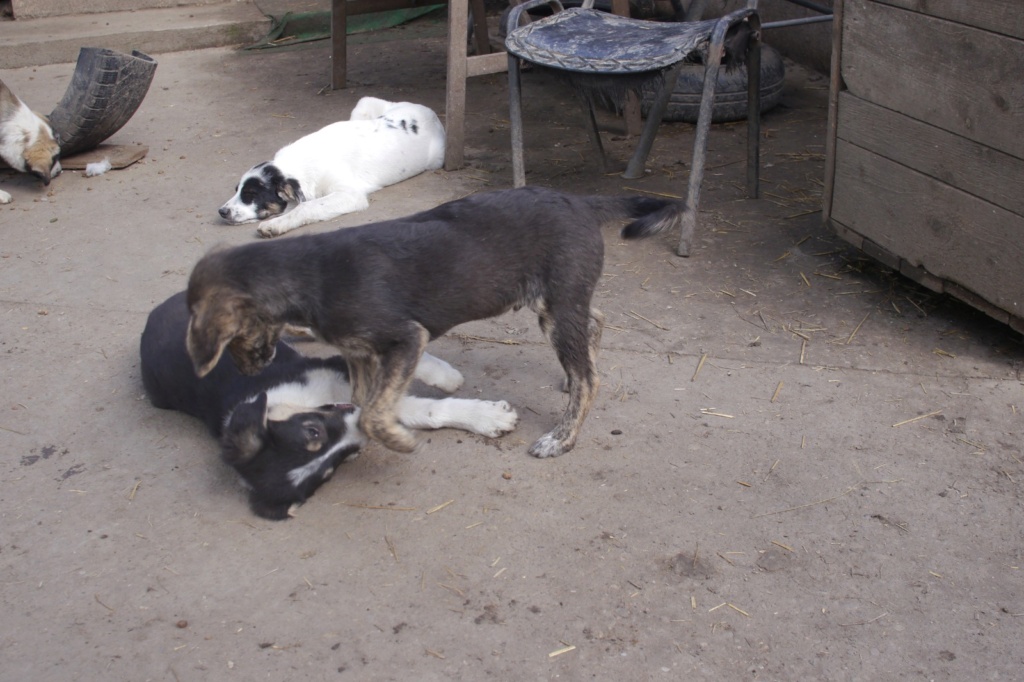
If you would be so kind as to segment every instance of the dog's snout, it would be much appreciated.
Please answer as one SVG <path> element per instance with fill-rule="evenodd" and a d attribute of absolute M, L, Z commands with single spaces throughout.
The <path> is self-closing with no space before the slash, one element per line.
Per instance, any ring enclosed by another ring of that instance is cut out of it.
<path fill-rule="evenodd" d="M 230 216 L 230 210 L 226 206 L 222 206 L 218 211 L 219 215 L 224 219 L 228 219 Z"/>

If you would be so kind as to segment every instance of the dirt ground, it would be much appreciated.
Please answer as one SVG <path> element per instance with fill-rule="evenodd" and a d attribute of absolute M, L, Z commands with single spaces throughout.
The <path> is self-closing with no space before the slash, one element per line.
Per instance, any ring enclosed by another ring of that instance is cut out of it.
<path fill-rule="evenodd" d="M 461 327 L 431 346 L 467 377 L 459 396 L 509 400 L 522 418 L 516 432 L 494 441 L 456 431 L 433 432 L 414 456 L 370 445 L 286 523 L 259 520 L 198 420 L 151 408 L 139 382 L 137 344 L 148 310 L 184 285 L 193 263 L 212 245 L 253 240 L 253 226 L 226 227 L 215 214 L 244 170 L 296 137 L 344 117 L 363 94 L 444 107 L 443 18 L 359 39 L 350 52 L 351 89 L 330 92 L 327 44 L 257 54 L 219 49 L 161 55 L 151 91 L 137 115 L 110 142 L 150 146 L 143 162 L 95 178 L 67 171 L 46 190 L 26 176 L 0 178 L 15 202 L 0 209 L 0 448 L 0 591 L 4 613 L 0 640 L 1 680 L 701 680 L 1012 680 L 1024 671 L 1024 559 L 1022 346 L 1018 335 L 954 301 L 934 296 L 864 258 L 820 225 L 827 79 L 792 67 L 782 105 L 764 117 L 763 198 L 743 199 L 744 126 L 715 126 L 697 244 L 689 260 L 673 255 L 676 234 L 625 244 L 611 229 L 597 304 L 608 316 L 601 361 L 602 390 L 575 450 L 556 460 L 534 460 L 525 449 L 562 411 L 557 362 L 525 312 Z M 692 127 L 665 125 L 643 181 L 598 173 L 570 95 L 538 74 L 526 74 L 527 162 L 531 183 L 594 193 L 684 192 Z M 302 231 L 325 230 L 401 215 L 511 182 L 505 77 L 471 79 L 466 169 L 431 173 L 375 194 L 370 210 Z M 72 64 L 5 71 L 2 79 L 36 109 L 47 111 L 66 89 Z M 612 130 L 611 152 L 624 159 L 631 144 Z"/>

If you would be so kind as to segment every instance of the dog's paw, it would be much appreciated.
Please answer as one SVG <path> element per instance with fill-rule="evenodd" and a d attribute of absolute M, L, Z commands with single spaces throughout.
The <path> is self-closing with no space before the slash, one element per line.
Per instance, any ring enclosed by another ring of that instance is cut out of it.
<path fill-rule="evenodd" d="M 274 219 L 261 222 L 258 226 L 256 230 L 258 236 L 264 238 L 271 238 L 282 235 L 290 230 L 288 226 Z"/>
<path fill-rule="evenodd" d="M 12 196 L 8 193 L 0 189 L 0 204 L 7 204 L 12 202 Z"/>
<path fill-rule="evenodd" d="M 415 378 L 430 386 L 437 388 L 447 393 L 453 393 L 461 387 L 464 381 L 463 375 L 456 369 L 448 363 L 424 352 L 415 371 Z"/>
<path fill-rule="evenodd" d="M 540 438 L 529 448 L 528 453 L 533 456 L 539 458 L 547 458 L 560 456 L 571 449 L 571 447 L 566 447 L 564 443 L 549 433 Z"/>
<path fill-rule="evenodd" d="M 450 394 L 458 390 L 464 384 L 464 377 L 459 371 L 449 366 L 448 368 L 449 372 L 440 373 L 436 373 L 431 376 L 429 381 L 423 381 L 428 385 L 439 389 Z"/>
<path fill-rule="evenodd" d="M 477 434 L 492 438 L 496 438 L 512 431 L 518 423 L 518 413 L 505 401 L 480 401 L 476 407 L 477 414 L 473 415 L 471 430 Z"/>

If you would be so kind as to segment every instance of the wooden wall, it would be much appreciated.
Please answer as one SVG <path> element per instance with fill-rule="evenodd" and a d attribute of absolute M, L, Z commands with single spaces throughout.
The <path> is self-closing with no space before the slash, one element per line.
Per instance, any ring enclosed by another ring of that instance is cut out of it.
<path fill-rule="evenodd" d="M 950 292 L 1024 332 L 1024 0 L 843 0 L 834 60 L 842 79 L 834 80 L 825 212 L 837 232 L 875 257 L 937 291 Z"/>

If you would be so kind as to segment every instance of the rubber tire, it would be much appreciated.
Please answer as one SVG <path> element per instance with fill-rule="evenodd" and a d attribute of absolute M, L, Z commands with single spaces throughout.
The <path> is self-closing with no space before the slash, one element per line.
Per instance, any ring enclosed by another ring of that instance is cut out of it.
<path fill-rule="evenodd" d="M 60 137 L 61 156 L 69 156 L 93 149 L 116 132 L 133 116 L 148 92 L 157 64 L 152 58 L 135 50 L 129 55 L 106 48 L 81 48 L 73 77 L 63 97 L 50 114 L 50 124 Z"/>
<path fill-rule="evenodd" d="M 712 121 L 716 123 L 744 120 L 747 115 L 747 71 L 744 65 L 730 72 L 723 68 L 719 72 L 712 112 Z M 687 64 L 682 69 L 662 120 L 695 123 L 698 117 L 703 88 L 704 64 Z M 761 55 L 761 113 L 775 107 L 781 99 L 785 76 L 785 69 L 782 57 L 775 48 L 763 44 Z M 641 103 L 642 113 L 647 116 L 655 95 L 654 86 L 643 88 Z"/>

